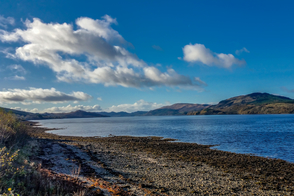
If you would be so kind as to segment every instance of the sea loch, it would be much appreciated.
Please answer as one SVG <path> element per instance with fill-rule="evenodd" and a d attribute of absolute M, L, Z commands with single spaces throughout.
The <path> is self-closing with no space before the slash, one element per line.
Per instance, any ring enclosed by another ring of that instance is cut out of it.
<path fill-rule="evenodd" d="M 120 136 L 124 135 L 139 136 L 161 136 L 165 138 L 173 138 L 183 142 L 190 142 L 202 144 L 210 144 L 217 145 L 212 148 L 238 153 L 250 153 L 259 156 L 282 159 L 290 162 L 294 162 L 294 114 L 287 114 L 285 115 L 233 115 L 189 116 L 155 116 L 133 117 L 90 118 L 78 119 L 62 119 L 40 120 L 41 125 L 50 128 L 60 128 L 60 130 L 49 131 L 55 134 L 69 136 L 103 136 L 115 135 Z"/>

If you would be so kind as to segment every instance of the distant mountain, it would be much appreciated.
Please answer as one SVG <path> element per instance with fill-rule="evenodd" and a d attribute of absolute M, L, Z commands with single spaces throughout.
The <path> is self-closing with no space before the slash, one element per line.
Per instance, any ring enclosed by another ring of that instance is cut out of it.
<path fill-rule="evenodd" d="M 209 104 L 197 104 L 181 103 L 177 103 L 169 106 L 166 106 L 153 110 L 146 112 L 148 111 L 139 111 L 130 113 L 124 112 L 99 112 L 100 114 L 105 115 L 112 117 L 116 117 L 133 116 L 157 116 L 176 115 L 184 115 L 192 111 L 201 111 L 201 110 L 210 106 Z"/>
<path fill-rule="evenodd" d="M 78 110 L 73 112 L 67 113 L 47 113 L 41 114 L 43 118 L 85 118 L 102 117 L 108 117 L 110 116 L 100 114 L 95 112 L 87 112 L 80 110 Z"/>
<path fill-rule="evenodd" d="M 177 103 L 169 106 L 165 106 L 158 109 L 152 110 L 146 113 L 145 116 L 156 116 L 173 115 L 184 115 L 190 112 L 195 111 L 200 111 L 211 106 L 208 104 L 199 104 L 181 103 Z"/>
<path fill-rule="evenodd" d="M 72 118 L 83 118 L 102 117 L 108 117 L 107 115 L 103 115 L 98 113 L 92 112 L 87 112 L 80 110 L 68 113 L 41 113 L 43 114 L 37 113 L 33 113 L 15 110 L 6 108 L 1 108 L 0 106 L 0 109 L 2 109 L 8 112 L 11 112 L 15 114 L 19 119 L 26 120 L 32 120 L 49 119 L 53 119 Z"/>
<path fill-rule="evenodd" d="M 142 116 L 146 114 L 148 112 L 146 111 L 138 111 L 136 112 L 129 113 L 125 112 L 99 112 L 99 114 L 100 114 L 112 117 L 121 117 L 136 116 Z"/>
<path fill-rule="evenodd" d="M 290 113 L 294 113 L 294 100 L 286 97 L 264 93 L 253 93 L 251 94 L 234 97 L 221 101 L 217 105 L 213 105 L 205 109 L 198 111 L 189 112 L 188 115 L 199 115 L 222 114 L 277 114 Z"/>

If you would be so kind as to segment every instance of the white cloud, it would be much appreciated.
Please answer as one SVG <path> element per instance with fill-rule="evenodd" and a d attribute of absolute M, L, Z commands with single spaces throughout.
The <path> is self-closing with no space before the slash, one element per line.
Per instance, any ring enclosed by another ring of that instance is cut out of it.
<path fill-rule="evenodd" d="M 86 111 L 89 112 L 97 112 L 101 111 L 101 107 L 98 105 L 89 106 L 79 105 L 73 106 L 69 105 L 67 106 L 57 107 L 53 107 L 45 109 L 41 111 L 42 113 L 46 112 L 51 113 L 66 113 L 75 111 L 80 110 Z"/>
<path fill-rule="evenodd" d="M 4 77 L 5 80 L 26 80 L 24 76 L 20 76 L 16 75 L 14 76 L 8 77 Z"/>
<path fill-rule="evenodd" d="M 101 97 L 97 97 L 97 100 L 102 101 L 102 98 Z"/>
<path fill-rule="evenodd" d="M 192 81 L 189 77 L 181 75 L 175 72 L 176 71 L 171 68 L 167 68 L 167 72 L 163 73 L 158 70 L 157 68 L 153 67 L 145 67 L 144 70 L 145 77 L 149 80 L 150 86 L 159 86 L 164 83 L 165 83 L 166 86 L 178 86 L 185 89 L 195 89 L 195 91 L 198 86 L 197 90 L 201 90 L 204 83 L 205 82 L 200 83 L 200 79 L 196 79 L 196 78 Z"/>
<path fill-rule="evenodd" d="M 76 21 L 76 24 L 83 29 L 87 30 L 90 32 L 94 33 L 108 41 L 118 41 L 122 43 L 126 42 L 122 36 L 116 31 L 110 27 L 110 24 L 115 23 L 113 24 L 117 24 L 117 23 L 116 19 L 114 19 L 107 15 L 106 15 L 102 17 L 104 20 L 95 20 L 85 17 L 78 18 Z"/>
<path fill-rule="evenodd" d="M 25 77 L 16 75 L 12 77 L 7 77 L 4 79 L 15 80 L 25 80 Z"/>
<path fill-rule="evenodd" d="M 88 100 L 92 98 L 93 97 L 83 92 L 79 92 L 79 91 L 68 94 L 58 91 L 57 92 L 55 88 L 48 89 L 36 88 L 29 88 L 29 90 L 21 89 L 11 89 L 0 91 L 0 103 L 21 103 L 25 105 L 27 105 L 33 103 L 38 103 L 46 102 L 59 103 L 71 101 L 84 101 Z"/>
<path fill-rule="evenodd" d="M 231 54 L 217 53 L 213 53 L 210 49 L 206 48 L 203 44 L 199 44 L 197 43 L 194 45 L 191 44 L 184 46 L 183 51 L 184 55 L 183 60 L 187 61 L 188 62 L 200 62 L 206 65 L 211 66 L 215 65 L 220 67 L 229 68 L 235 64 L 238 65 L 246 64 L 244 60 L 240 60 L 236 58 Z"/>
<path fill-rule="evenodd" d="M 55 107 L 47 108 L 42 110 L 36 109 L 38 108 L 30 109 L 26 109 L 18 107 L 13 107 L 9 109 L 13 109 L 21 111 L 36 113 L 66 113 L 75 111 L 80 110 L 86 111 L 89 112 L 97 112 L 101 111 L 101 107 L 98 105 L 89 106 L 79 105 L 74 106 L 70 105 L 66 105 L 68 106 Z"/>
<path fill-rule="evenodd" d="M 250 53 L 244 46 L 242 49 L 238 50 L 235 51 L 236 54 L 239 55 L 243 52 Z"/>
<path fill-rule="evenodd" d="M 17 107 L 11 107 L 10 109 L 18 110 L 21 111 L 30 112 L 30 110 L 25 108 Z"/>
<path fill-rule="evenodd" d="M 141 100 L 138 101 L 132 104 L 121 104 L 116 106 L 114 105 L 104 110 L 104 111 L 109 112 L 119 112 L 123 111 L 127 112 L 144 111 L 148 111 L 162 107 L 166 105 L 169 105 L 169 103 L 163 104 L 154 103 L 145 101 L 141 99 Z"/>
<path fill-rule="evenodd" d="M 6 28 L 7 28 L 8 23 L 10 25 L 14 25 L 14 18 L 10 17 L 8 17 L 6 18 L 0 15 L 0 26 Z"/>
<path fill-rule="evenodd" d="M 18 107 L 10 107 L 10 109 L 12 109 L 20 111 L 29 112 L 34 113 L 38 113 L 39 111 L 40 110 L 36 108 L 30 109 Z"/>
<path fill-rule="evenodd" d="M 106 86 L 119 86 L 140 88 L 141 87 L 166 86 L 175 86 L 181 88 L 188 88 L 198 90 L 202 87 L 188 76 L 180 75 L 170 68 L 167 72 L 163 72 L 152 66 L 148 66 L 144 61 L 139 59 L 128 51 L 122 46 L 128 44 L 120 34 L 111 27 L 112 24 L 117 24 L 116 20 L 107 15 L 100 20 L 94 20 L 90 18 L 83 17 L 76 19 L 77 30 L 73 30 L 73 25 L 65 23 L 61 24 L 55 23 L 43 23 L 39 18 L 34 18 L 33 21 L 27 20 L 24 22 L 26 29 L 16 29 L 11 32 L 0 30 L 0 40 L 3 42 L 18 42 L 23 45 L 15 49 L 15 53 L 5 52 L 6 56 L 10 58 L 18 58 L 25 61 L 30 61 L 36 64 L 42 64 L 47 66 L 55 72 L 58 80 L 66 82 L 73 82 L 100 83 Z M 80 57 L 86 57 L 87 61 L 79 61 Z M 165 79 L 159 79 L 162 75 Z"/>
<path fill-rule="evenodd" d="M 114 105 L 108 108 L 104 109 L 102 109 L 99 105 L 87 106 L 81 105 L 77 105 L 73 106 L 71 105 L 56 107 L 52 107 L 40 110 L 36 108 L 32 109 L 27 109 L 19 107 L 14 107 L 10 109 L 14 109 L 28 112 L 39 113 L 46 113 L 44 112 L 51 113 L 64 113 L 71 112 L 79 110 L 81 110 L 89 112 L 99 112 L 103 111 L 110 112 L 120 112 L 122 111 L 127 112 L 144 111 L 148 111 L 156 109 L 170 104 L 169 102 L 162 104 L 164 103 L 158 103 L 148 102 L 141 99 L 141 100 L 138 101 L 132 104 L 126 104 Z"/>
<path fill-rule="evenodd" d="M 10 73 L 6 74 L 8 75 L 12 75 L 12 72 L 14 76 L 10 76 L 4 77 L 4 79 L 9 80 L 26 80 L 26 78 L 22 75 L 25 75 L 27 73 L 25 69 L 20 65 L 14 64 L 15 65 L 10 65 L 6 67 L 6 70 L 10 70 Z"/>
<path fill-rule="evenodd" d="M 7 69 L 12 70 L 10 71 L 17 72 L 22 74 L 26 74 L 27 73 L 25 69 L 20 65 L 14 64 L 15 65 L 11 65 L 7 66 Z"/>
<path fill-rule="evenodd" d="M 36 108 L 32 109 L 29 111 L 33 113 L 38 113 L 39 110 Z"/>

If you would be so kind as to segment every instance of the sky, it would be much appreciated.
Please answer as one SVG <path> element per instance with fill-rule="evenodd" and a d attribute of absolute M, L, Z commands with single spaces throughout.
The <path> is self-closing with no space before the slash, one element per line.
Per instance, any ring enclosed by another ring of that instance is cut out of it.
<path fill-rule="evenodd" d="M 67 112 L 82 110 L 92 112 L 109 111 L 120 112 L 147 111 L 176 103 L 215 104 L 222 100 L 232 97 L 257 92 L 264 92 L 294 98 L 294 4 L 293 0 L 277 1 L 252 0 L 244 1 L 229 0 L 219 1 L 215 0 L 201 1 L 143 1 L 81 1 L 33 0 L 11 1 L 0 0 L 0 107 L 16 109 L 31 112 Z"/>

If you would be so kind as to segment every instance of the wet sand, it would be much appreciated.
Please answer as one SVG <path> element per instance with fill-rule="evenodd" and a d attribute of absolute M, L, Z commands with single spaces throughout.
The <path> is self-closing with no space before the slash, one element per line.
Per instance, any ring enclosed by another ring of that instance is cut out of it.
<path fill-rule="evenodd" d="M 97 195 L 294 195 L 294 164 L 282 160 L 265 158 L 210 149 L 211 145 L 202 145 L 187 143 L 176 142 L 171 139 L 165 139 L 158 137 L 141 137 L 117 136 L 100 138 L 90 137 L 76 137 L 62 136 L 46 133 L 46 129 L 31 126 L 30 133 L 37 150 L 34 158 L 42 163 L 42 168 L 46 169 L 54 175 L 66 175 L 74 177 L 80 181 L 80 186 L 84 186 Z"/>

